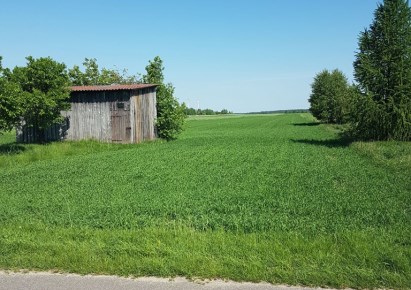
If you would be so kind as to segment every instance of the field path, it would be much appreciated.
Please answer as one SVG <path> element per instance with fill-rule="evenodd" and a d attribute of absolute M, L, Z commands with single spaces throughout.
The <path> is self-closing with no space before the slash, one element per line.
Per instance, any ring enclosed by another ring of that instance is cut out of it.
<path fill-rule="evenodd" d="M 242 283 L 230 281 L 217 280 L 207 281 L 202 280 L 194 281 L 190 281 L 184 278 L 176 278 L 172 279 L 149 277 L 144 277 L 136 279 L 117 277 L 119 276 L 106 276 L 100 275 L 96 276 L 90 275 L 83 276 L 75 274 L 60 274 L 45 272 L 36 272 L 22 273 L 4 272 L 0 271 L 0 290 L 52 290 L 56 289 L 65 290 L 75 290 L 79 289 L 88 290 L 104 290 L 108 289 L 127 290 L 137 289 L 142 290 L 179 290 L 214 289 L 237 290 L 247 289 L 256 290 L 312 290 L 321 288 L 311 288 L 293 287 L 281 285 L 273 285 L 266 283 Z"/>

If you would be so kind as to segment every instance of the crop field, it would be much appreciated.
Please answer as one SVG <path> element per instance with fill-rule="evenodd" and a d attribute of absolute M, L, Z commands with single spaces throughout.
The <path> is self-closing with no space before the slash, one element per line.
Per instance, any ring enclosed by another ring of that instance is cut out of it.
<path fill-rule="evenodd" d="M 157 141 L 134 145 L 105 144 L 94 142 L 60 142 L 44 145 L 15 145 L 11 134 L 0 136 L 0 269 L 24 269 L 87 273 L 101 273 L 128 276 L 178 276 L 232 279 L 242 281 L 265 281 L 278 284 L 363 288 L 411 288 L 411 144 L 404 142 L 350 142 L 338 137 L 338 128 L 316 123 L 310 114 L 286 114 L 282 115 L 245 115 L 188 119 L 185 130 L 178 140 L 170 142 Z"/>

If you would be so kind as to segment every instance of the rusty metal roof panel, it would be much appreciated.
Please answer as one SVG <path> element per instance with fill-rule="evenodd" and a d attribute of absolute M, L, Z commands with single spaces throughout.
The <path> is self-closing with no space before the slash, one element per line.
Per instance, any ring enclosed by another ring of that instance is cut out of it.
<path fill-rule="evenodd" d="M 106 91 L 127 90 L 133 90 L 154 87 L 159 86 L 155 84 L 132 84 L 130 85 L 103 85 L 83 86 L 72 86 L 71 89 L 72 92 L 76 92 L 95 91 Z"/>

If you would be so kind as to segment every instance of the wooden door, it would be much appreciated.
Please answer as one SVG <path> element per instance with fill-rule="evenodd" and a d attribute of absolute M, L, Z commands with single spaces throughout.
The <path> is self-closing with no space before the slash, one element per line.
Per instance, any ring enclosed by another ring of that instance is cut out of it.
<path fill-rule="evenodd" d="M 129 102 L 113 102 L 112 106 L 111 115 L 111 124 L 112 138 L 112 142 L 126 143 L 130 143 L 131 136 L 130 113 Z"/>

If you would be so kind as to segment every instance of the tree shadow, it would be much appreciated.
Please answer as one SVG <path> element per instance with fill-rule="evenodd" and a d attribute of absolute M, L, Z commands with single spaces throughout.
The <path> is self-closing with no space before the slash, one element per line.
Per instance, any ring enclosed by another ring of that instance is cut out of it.
<path fill-rule="evenodd" d="M 14 155 L 19 154 L 25 151 L 26 149 L 26 147 L 24 145 L 16 143 L 8 143 L 6 144 L 1 144 L 0 147 L 0 155 Z"/>
<path fill-rule="evenodd" d="M 292 125 L 297 126 L 309 126 L 307 127 L 313 126 L 317 126 L 321 124 L 322 123 L 316 122 L 309 122 L 307 123 L 295 123 Z"/>
<path fill-rule="evenodd" d="M 313 139 L 291 139 L 292 142 L 297 143 L 312 145 L 318 146 L 322 146 L 330 148 L 344 148 L 349 146 L 353 141 L 352 139 L 346 138 L 340 138 L 338 139 L 317 140 Z"/>

